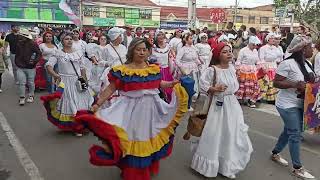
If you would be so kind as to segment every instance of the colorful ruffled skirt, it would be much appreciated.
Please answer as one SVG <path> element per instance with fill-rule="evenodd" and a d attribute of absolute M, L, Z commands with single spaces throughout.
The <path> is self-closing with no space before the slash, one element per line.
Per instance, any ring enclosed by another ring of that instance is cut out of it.
<path fill-rule="evenodd" d="M 151 180 L 151 174 L 157 174 L 159 170 L 159 161 L 164 158 L 170 155 L 172 151 L 175 129 L 180 123 L 184 115 L 187 111 L 188 96 L 184 88 L 179 83 L 173 88 L 172 101 L 168 104 L 159 97 L 157 89 L 130 91 L 126 92 L 120 91 L 120 97 L 109 107 L 104 109 L 100 109 L 97 113 L 93 114 L 86 111 L 79 111 L 76 117 L 76 121 L 82 124 L 86 128 L 93 132 L 102 142 L 102 146 L 93 145 L 90 149 L 90 162 L 95 165 L 100 166 L 118 166 L 122 171 L 121 175 L 124 180 Z"/>
<path fill-rule="evenodd" d="M 277 92 L 278 94 L 278 89 L 276 89 L 273 85 L 273 81 L 275 77 L 277 65 L 275 61 L 274 63 L 266 63 L 264 69 L 266 69 L 266 73 L 264 77 L 257 82 L 259 82 L 260 90 L 261 88 L 262 98 L 263 100 L 269 102 L 274 102 L 276 98 Z"/>
<path fill-rule="evenodd" d="M 160 72 L 161 76 L 161 80 L 166 81 L 170 81 L 170 82 L 174 80 L 173 76 L 170 70 L 170 67 L 165 67 L 167 68 L 161 68 Z M 166 101 L 169 102 L 170 102 L 172 97 L 172 93 L 173 89 L 171 88 L 166 88 L 161 90 L 164 92 Z"/>
<path fill-rule="evenodd" d="M 258 83 L 257 73 L 257 69 L 255 65 L 240 65 L 238 68 L 238 75 L 239 85 L 239 89 L 236 93 L 238 100 L 249 100 L 254 103 L 260 99 L 261 99 L 261 94 L 260 87 Z"/>
<path fill-rule="evenodd" d="M 83 109 L 89 110 L 94 101 L 93 95 L 88 91 L 83 92 L 79 92 L 76 88 L 75 84 L 77 80 L 77 77 L 71 76 L 61 76 L 62 81 L 59 85 L 57 91 L 51 94 L 44 96 L 39 97 L 43 102 L 43 104 L 47 112 L 47 117 L 50 122 L 57 127 L 62 130 L 67 131 L 71 131 L 79 133 L 83 132 L 81 128 L 79 128 L 79 124 L 75 122 L 75 116 L 78 110 Z"/>

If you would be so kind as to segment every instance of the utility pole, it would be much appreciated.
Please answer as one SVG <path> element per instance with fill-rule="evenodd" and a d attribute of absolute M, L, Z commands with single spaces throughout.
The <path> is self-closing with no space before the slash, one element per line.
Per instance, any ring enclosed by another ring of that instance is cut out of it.
<path fill-rule="evenodd" d="M 196 0 L 188 0 L 188 24 L 189 28 L 194 29 L 196 28 Z"/>
<path fill-rule="evenodd" d="M 237 13 L 238 7 L 238 0 L 235 0 L 234 13 L 233 22 L 234 26 L 237 22 L 237 15 L 238 11 Z"/>
<path fill-rule="evenodd" d="M 80 30 L 82 30 L 83 26 L 83 13 L 82 0 L 79 0 L 79 10 L 80 22 L 81 20 L 80 25 Z"/>

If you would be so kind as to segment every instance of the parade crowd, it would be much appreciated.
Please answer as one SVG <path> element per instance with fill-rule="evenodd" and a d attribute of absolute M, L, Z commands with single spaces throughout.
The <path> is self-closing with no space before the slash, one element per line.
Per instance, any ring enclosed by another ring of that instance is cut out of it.
<path fill-rule="evenodd" d="M 170 155 L 173 148 L 175 130 L 183 119 L 188 119 L 187 133 L 183 138 L 190 141 L 190 148 L 193 154 L 190 167 L 206 177 L 215 177 L 219 174 L 234 180 L 237 174 L 245 169 L 250 160 L 253 149 L 248 133 L 249 127 L 245 124 L 241 105 L 246 105 L 252 108 L 259 108 L 259 103 L 275 104 L 285 126 L 274 148 L 270 152 L 271 160 L 283 166 L 289 166 L 289 162 L 281 157 L 280 153 L 288 144 L 293 168 L 292 173 L 301 178 L 314 179 L 313 175 L 304 168 L 300 156 L 301 139 L 303 131 L 303 105 L 306 84 L 317 82 L 320 75 L 320 40 L 313 41 L 307 27 L 301 26 L 296 34 L 281 31 L 277 26 L 270 31 L 257 32 L 256 28 L 243 26 L 236 31 L 232 23 L 228 23 L 226 29 L 215 32 L 211 31 L 207 28 L 192 30 L 176 29 L 172 35 L 162 30 L 146 30 L 142 27 L 134 28 L 130 26 L 95 30 L 83 29 L 26 29 L 13 25 L 11 34 L 2 34 L 0 42 L 0 94 L 1 90 L 2 75 L 11 63 L 21 107 L 35 101 L 35 89 L 45 89 L 49 93 L 40 97 L 46 110 L 48 120 L 60 130 L 73 132 L 76 136 L 81 137 L 91 131 L 101 142 L 101 146 L 94 145 L 90 149 L 90 163 L 99 166 L 118 166 L 121 170 L 121 177 L 126 180 L 147 180 L 159 172 L 160 160 Z M 318 127 L 309 131 L 318 132 Z"/>

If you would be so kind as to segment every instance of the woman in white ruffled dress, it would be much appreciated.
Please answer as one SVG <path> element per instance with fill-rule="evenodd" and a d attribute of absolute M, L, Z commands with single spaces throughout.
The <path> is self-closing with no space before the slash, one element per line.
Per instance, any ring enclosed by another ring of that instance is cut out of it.
<path fill-rule="evenodd" d="M 108 68 L 106 68 L 101 77 L 102 82 L 103 81 L 102 90 L 104 89 L 110 84 L 108 80 L 107 75 L 111 69 L 113 67 L 117 65 L 121 65 L 125 63 L 126 61 L 127 48 L 123 45 L 121 43 L 123 40 L 122 36 L 125 31 L 124 29 L 116 27 L 114 27 L 108 31 L 108 35 L 111 41 L 110 44 L 106 45 L 105 51 L 106 57 L 106 66 L 107 64 Z"/>
<path fill-rule="evenodd" d="M 217 177 L 218 173 L 231 179 L 236 178 L 236 174 L 243 170 L 246 166 L 250 159 L 251 154 L 253 150 L 251 142 L 247 133 L 248 127 L 244 122 L 243 112 L 237 98 L 234 94 L 238 89 L 239 85 L 236 74 L 235 68 L 229 64 L 233 57 L 231 47 L 222 42 L 217 45 L 214 54 L 214 62 L 215 66 L 207 68 L 200 78 L 200 86 L 202 91 L 210 94 L 214 94 L 212 102 L 208 113 L 208 117 L 200 139 L 198 146 L 194 152 L 193 158 L 191 166 L 194 170 L 207 177 Z M 216 85 L 213 86 L 214 71 L 216 71 Z"/>
<path fill-rule="evenodd" d="M 42 96 L 41 99 L 47 111 L 48 120 L 60 129 L 66 131 L 71 131 L 75 132 L 77 136 L 82 136 L 82 132 L 77 130 L 78 124 L 73 120 L 78 110 L 89 109 L 94 101 L 92 96 L 89 91 L 78 91 L 76 84 L 78 80 L 78 75 L 85 79 L 86 79 L 85 67 L 83 63 L 84 61 L 84 57 L 80 51 L 75 51 L 72 47 L 72 39 L 71 34 L 61 35 L 61 41 L 63 46 L 63 50 L 57 50 L 54 56 L 50 57 L 48 62 L 46 63 L 46 67 L 48 71 L 53 77 L 56 82 L 60 82 L 58 90 L 54 93 L 46 96 Z M 57 64 L 58 66 L 58 70 L 56 73 L 52 68 Z M 73 69 L 72 63 L 75 65 Z"/>
<path fill-rule="evenodd" d="M 182 43 L 183 45 L 181 49 L 179 49 L 176 58 L 176 64 L 178 68 L 180 71 L 180 73 L 176 74 L 176 78 L 178 78 L 182 75 L 187 75 L 191 77 L 195 82 L 194 90 L 196 93 L 194 96 L 193 100 L 198 96 L 199 92 L 199 86 L 200 68 L 203 63 L 199 57 L 197 50 L 193 44 L 192 37 L 192 36 L 189 32 L 185 32 L 183 36 Z"/>
<path fill-rule="evenodd" d="M 92 60 L 93 66 L 91 70 L 91 75 L 89 81 L 89 85 L 93 91 L 97 94 L 100 92 L 101 88 L 102 80 L 101 82 L 101 77 L 103 73 L 106 68 L 107 64 L 107 57 L 106 53 L 107 43 L 107 37 L 103 35 L 99 37 L 98 42 L 99 40 L 99 45 L 91 42 L 89 47 L 89 43 L 86 50 L 89 58 Z"/>
<path fill-rule="evenodd" d="M 194 46 L 196 47 L 198 51 L 199 57 L 202 61 L 204 64 L 201 69 L 203 70 L 209 67 L 210 62 L 212 58 L 212 53 L 210 45 L 208 43 L 208 37 L 206 33 L 201 33 L 199 36 L 201 43 L 198 43 Z"/>

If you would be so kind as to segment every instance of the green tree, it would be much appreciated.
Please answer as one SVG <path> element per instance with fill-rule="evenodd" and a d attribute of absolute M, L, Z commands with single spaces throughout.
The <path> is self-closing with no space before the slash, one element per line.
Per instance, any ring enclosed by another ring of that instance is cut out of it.
<path fill-rule="evenodd" d="M 296 19 L 302 24 L 311 29 L 314 33 L 319 34 L 320 26 L 320 0 L 274 0 L 276 7 L 285 7 L 289 4 L 293 4 L 294 6 L 294 11 L 295 19 Z"/>

